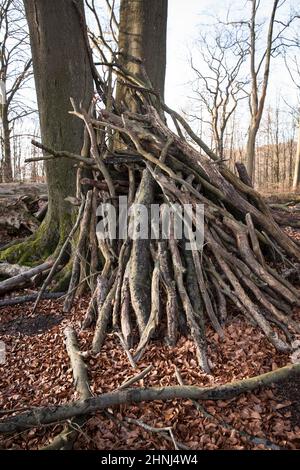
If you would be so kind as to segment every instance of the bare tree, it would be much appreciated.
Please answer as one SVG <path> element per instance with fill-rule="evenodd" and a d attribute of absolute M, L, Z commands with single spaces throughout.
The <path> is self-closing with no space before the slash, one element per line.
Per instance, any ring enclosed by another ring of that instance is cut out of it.
<path fill-rule="evenodd" d="M 211 28 L 208 33 L 202 34 L 197 44 L 197 51 L 199 55 L 200 62 L 200 66 L 195 65 L 195 53 L 190 60 L 192 68 L 196 75 L 196 79 L 194 82 L 194 94 L 202 109 L 203 104 L 208 116 L 208 121 L 206 121 L 211 128 L 215 149 L 221 160 L 224 156 L 224 139 L 227 126 L 237 107 L 239 101 L 247 97 L 247 93 L 245 89 L 246 82 L 246 78 L 241 78 L 241 69 L 247 58 L 248 49 L 243 32 L 243 28 L 238 25 L 228 25 L 226 28 L 218 26 Z M 198 120 L 205 120 L 197 114 L 189 115 Z M 198 56 L 196 60 L 198 63 Z"/>
<path fill-rule="evenodd" d="M 32 74 L 29 41 L 25 15 L 22 1 L 17 0 L 0 0 L 0 69 L 1 91 L 1 143 L 3 159 L 2 164 L 2 177 L 5 182 L 13 181 L 13 170 L 11 141 L 12 131 L 16 122 L 34 112 L 32 108 L 26 101 L 22 95 L 22 91 L 30 78 Z"/>
<path fill-rule="evenodd" d="M 297 190 L 300 184 L 300 117 L 298 117 L 298 129 L 297 142 L 297 146 L 295 158 L 295 167 L 294 172 L 292 189 L 295 191 Z"/>
<path fill-rule="evenodd" d="M 297 126 L 298 130 L 297 137 L 297 145 L 295 157 L 295 165 L 294 169 L 293 178 L 292 188 L 295 192 L 297 190 L 300 184 L 300 67 L 298 59 L 297 61 L 297 56 L 289 57 L 285 56 L 285 63 L 291 79 L 295 86 L 297 90 L 298 94 L 298 104 L 295 106 L 290 106 L 294 115 L 296 115 Z"/>
<path fill-rule="evenodd" d="M 251 119 L 248 132 L 247 149 L 247 167 L 248 173 L 253 181 L 255 173 L 255 155 L 256 139 L 264 110 L 269 82 L 271 62 L 272 57 L 279 53 L 280 48 L 285 46 L 285 42 L 283 36 L 295 19 L 300 17 L 296 13 L 292 13 L 288 19 L 284 21 L 276 19 L 277 12 L 287 1 L 274 0 L 268 25 L 266 43 L 260 56 L 258 55 L 259 47 L 258 42 L 260 33 L 263 26 L 258 20 L 258 12 L 260 5 L 260 0 L 249 0 L 251 3 L 251 13 L 249 22 L 247 22 L 250 32 L 249 44 L 250 48 L 251 93 L 249 102 Z M 262 72 L 262 79 L 260 77 Z"/>

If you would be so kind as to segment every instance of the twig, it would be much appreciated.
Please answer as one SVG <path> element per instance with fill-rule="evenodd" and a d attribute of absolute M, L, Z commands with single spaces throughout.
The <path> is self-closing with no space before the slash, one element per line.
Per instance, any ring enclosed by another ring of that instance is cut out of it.
<path fill-rule="evenodd" d="M 123 336 L 121 332 L 116 331 L 115 334 L 119 339 L 122 347 L 124 350 L 128 358 L 130 364 L 133 369 L 136 369 L 136 364 L 132 356 L 132 355 L 129 350 L 126 346 Z"/>
<path fill-rule="evenodd" d="M 122 385 L 118 387 L 118 390 L 122 390 L 126 389 L 132 385 L 133 384 L 142 379 L 152 370 L 153 366 L 151 365 L 150 365 L 141 372 L 137 374 L 130 379 L 126 380 Z"/>

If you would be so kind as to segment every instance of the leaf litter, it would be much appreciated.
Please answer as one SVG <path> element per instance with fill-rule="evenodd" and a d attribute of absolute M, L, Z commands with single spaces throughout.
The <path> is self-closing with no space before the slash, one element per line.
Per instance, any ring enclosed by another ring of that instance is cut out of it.
<path fill-rule="evenodd" d="M 152 432 L 126 419 L 138 420 L 151 427 L 162 428 L 171 427 L 176 441 L 191 449 L 215 450 L 220 449 L 263 449 L 268 448 L 251 437 L 260 438 L 284 449 L 300 449 L 300 408 L 299 404 L 300 380 L 292 384 L 282 384 L 276 388 L 245 394 L 231 400 L 207 401 L 201 402 L 198 410 L 191 400 L 143 403 L 138 405 L 122 405 L 111 410 L 113 416 L 101 413 L 91 416 L 82 427 L 74 444 L 75 449 L 119 450 L 132 449 L 175 449 L 171 439 L 167 440 L 164 433 Z M 75 328 L 81 351 L 89 350 L 93 334 L 93 330 L 81 331 L 81 325 L 89 299 L 82 297 L 75 302 L 70 314 L 63 316 L 61 300 L 42 300 L 37 313 L 31 316 L 31 304 L 0 308 L 0 340 L 6 343 L 6 364 L 0 366 L 0 410 L 6 411 L 61 404 L 78 398 L 73 385 L 72 372 L 64 344 L 63 329 L 70 324 Z M 92 394 L 96 395 L 117 389 L 122 383 L 152 363 L 153 367 L 147 376 L 134 386 L 165 386 L 178 384 L 175 373 L 176 366 L 185 384 L 201 386 L 219 385 L 234 380 L 258 375 L 288 364 L 291 358 L 286 354 L 278 353 L 258 329 L 248 324 L 237 314 L 224 327 L 224 340 L 220 339 L 212 329 L 208 328 L 208 349 L 214 376 L 206 375 L 196 364 L 194 342 L 189 338 L 180 338 L 175 348 L 156 340 L 150 343 L 137 369 L 133 371 L 117 337 L 112 334 L 108 336 L 100 353 L 96 356 L 84 355 L 87 363 Z M 11 436 L 0 436 L 0 449 L 38 449 L 45 445 L 64 428 L 62 424 L 33 429 Z M 300 310 L 294 316 L 299 318 Z"/>

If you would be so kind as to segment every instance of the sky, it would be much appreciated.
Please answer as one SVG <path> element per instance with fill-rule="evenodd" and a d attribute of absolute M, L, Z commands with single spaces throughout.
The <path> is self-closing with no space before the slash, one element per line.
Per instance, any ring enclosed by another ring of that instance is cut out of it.
<path fill-rule="evenodd" d="M 167 57 L 166 94 L 166 102 L 178 109 L 185 104 L 188 91 L 188 82 L 193 78 L 188 63 L 188 53 L 190 44 L 194 41 L 197 35 L 201 21 L 201 12 L 205 12 L 215 4 L 215 0 L 169 0 L 168 15 Z"/>
<path fill-rule="evenodd" d="M 250 2 L 246 0 L 169 0 L 168 25 L 168 42 L 166 88 L 166 100 L 171 107 L 179 109 L 185 107 L 187 100 L 187 96 L 190 95 L 191 87 L 190 81 L 193 80 L 194 76 L 188 63 L 189 59 L 189 51 L 196 55 L 196 51 L 193 47 L 195 42 L 199 36 L 202 26 L 214 22 L 216 17 L 224 19 L 229 8 L 231 5 L 231 18 L 237 19 L 244 17 L 247 10 L 249 11 Z M 282 60 L 277 59 L 272 62 L 272 75 L 273 79 L 270 82 L 269 97 L 273 97 L 270 101 L 275 104 L 275 96 L 279 95 L 282 96 L 292 103 L 296 101 L 296 91 L 285 68 Z M 273 0 L 261 0 L 260 9 L 260 18 L 268 18 L 273 4 Z M 288 16 L 290 11 L 290 7 L 295 9 L 300 7 L 300 0 L 289 0 L 282 7 L 280 11 L 280 15 Z"/>
<path fill-rule="evenodd" d="M 196 60 L 197 52 L 194 44 L 205 24 L 215 23 L 216 17 L 224 18 L 231 4 L 231 18 L 238 20 L 244 16 L 250 5 L 249 0 L 169 0 L 168 23 L 166 88 L 165 99 L 168 105 L 178 111 L 186 108 L 189 102 L 188 98 L 191 94 L 191 82 L 194 77 L 189 64 L 189 54 L 191 53 Z M 277 59 L 272 62 L 272 72 L 268 95 L 267 105 L 275 106 L 279 100 L 288 101 L 291 105 L 295 105 L 297 101 L 297 94 L 284 65 L 283 61 Z M 260 16 L 268 18 L 274 0 L 261 0 L 260 7 Z M 300 0 L 286 0 L 286 4 L 282 7 L 281 14 L 288 15 L 290 5 L 300 8 Z M 30 120 L 24 125 L 31 129 L 37 125 Z M 104 0 L 97 0 L 99 5 L 105 5 Z M 247 125 L 249 114 L 245 120 L 245 127 Z M 244 111 L 248 113 L 246 102 Z M 30 96 L 33 96 L 31 91 Z"/>

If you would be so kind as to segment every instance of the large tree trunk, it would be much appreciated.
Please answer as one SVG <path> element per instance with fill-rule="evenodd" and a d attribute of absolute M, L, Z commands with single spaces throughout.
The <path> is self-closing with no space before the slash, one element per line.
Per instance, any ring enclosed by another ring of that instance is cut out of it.
<path fill-rule="evenodd" d="M 8 112 L 7 105 L 4 104 L 2 107 L 2 120 L 3 142 L 4 157 L 3 162 L 3 181 L 6 183 L 12 182 L 13 178 L 12 165 L 11 148 L 10 141 L 10 132 L 8 116 Z"/>
<path fill-rule="evenodd" d="M 93 92 L 93 85 L 87 48 L 81 21 L 84 16 L 83 0 L 77 0 L 77 8 L 73 0 L 54 0 L 48 1 L 24 0 L 25 7 L 29 28 L 40 121 L 42 139 L 44 144 L 76 153 L 80 153 L 83 143 L 83 125 L 79 120 L 69 114 L 71 108 L 70 96 L 88 108 Z M 64 199 L 68 196 L 74 196 L 76 188 L 76 171 L 72 162 L 65 158 L 46 162 L 46 173 L 49 197 L 49 204 L 47 216 L 36 235 L 33 248 L 37 256 L 44 257 L 54 251 L 58 243 L 64 239 L 72 224 L 73 216 L 72 206 Z M 32 250 L 24 245 L 19 252 L 24 252 L 20 262 L 26 261 L 33 256 Z M 10 258 L 10 252 L 4 255 Z"/>
<path fill-rule="evenodd" d="M 120 8 L 120 24 L 119 41 L 120 63 L 125 67 L 128 72 L 145 81 L 145 77 L 141 68 L 142 63 L 154 90 L 158 92 L 163 100 L 164 94 L 166 63 L 166 46 L 167 24 L 168 0 L 153 0 L 150 2 L 146 0 L 122 0 Z M 117 91 L 117 102 L 124 100 L 127 90 L 119 84 Z M 133 104 L 129 105 L 132 109 Z"/>

